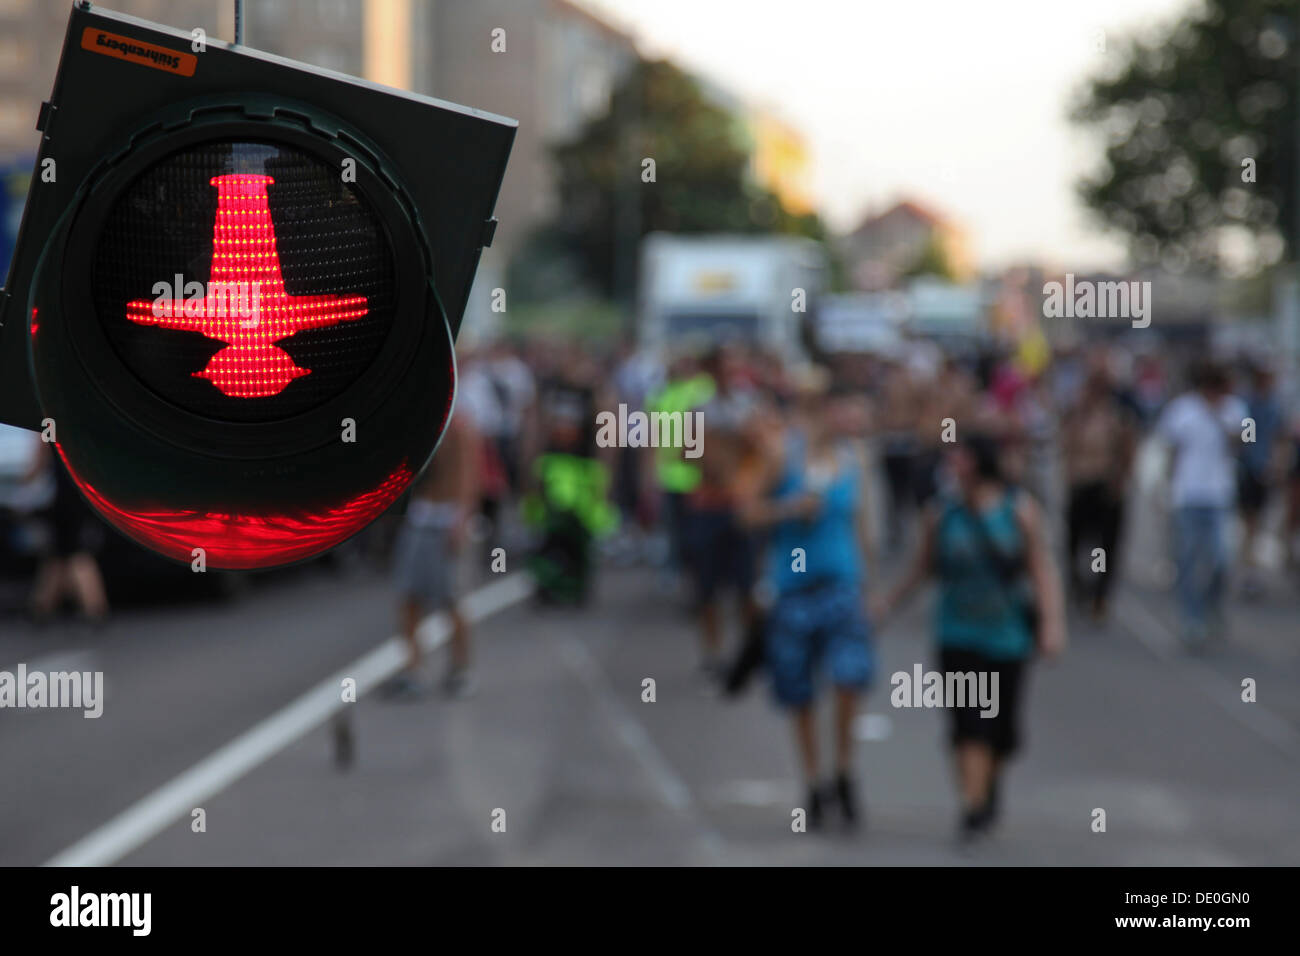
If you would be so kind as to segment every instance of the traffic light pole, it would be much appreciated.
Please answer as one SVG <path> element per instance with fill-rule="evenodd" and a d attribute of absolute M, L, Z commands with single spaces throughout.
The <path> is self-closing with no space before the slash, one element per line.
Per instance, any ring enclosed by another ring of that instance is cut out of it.
<path fill-rule="evenodd" d="M 234 45 L 244 45 L 244 5 L 243 0 L 234 0 Z"/>

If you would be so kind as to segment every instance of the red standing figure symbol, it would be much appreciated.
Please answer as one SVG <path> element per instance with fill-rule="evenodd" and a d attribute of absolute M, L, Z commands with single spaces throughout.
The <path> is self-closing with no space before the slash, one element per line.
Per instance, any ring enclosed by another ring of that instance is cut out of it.
<path fill-rule="evenodd" d="M 308 295 L 292 296 L 285 291 L 266 187 L 275 180 L 267 175 L 230 174 L 213 177 L 209 183 L 218 189 L 218 204 L 213 233 L 213 261 L 207 291 L 203 300 L 133 300 L 127 304 L 127 317 L 131 322 L 199 332 L 209 338 L 226 343 L 195 376 L 207 379 L 224 394 L 242 399 L 278 395 L 292 380 L 310 374 L 311 370 L 298 366 L 278 343 L 305 329 L 321 328 L 367 315 L 367 299 L 363 296 Z"/>

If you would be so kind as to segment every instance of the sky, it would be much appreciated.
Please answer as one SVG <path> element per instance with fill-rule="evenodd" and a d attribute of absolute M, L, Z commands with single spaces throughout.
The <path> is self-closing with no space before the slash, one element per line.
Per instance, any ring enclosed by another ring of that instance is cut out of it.
<path fill-rule="evenodd" d="M 644 54 L 665 56 L 727 87 L 747 102 L 769 109 L 804 133 L 812 153 L 813 185 L 822 213 L 834 229 L 845 230 L 900 198 L 914 198 L 950 216 L 969 232 L 977 263 L 990 269 L 1028 260 L 1081 269 L 1115 267 L 1124 263 L 1124 244 L 1099 230 L 1075 196 L 1073 182 L 1097 162 L 1101 146 L 1067 120 L 1069 104 L 1084 79 L 1105 67 L 1115 48 L 1109 38 L 1147 31 L 1176 19 L 1196 0 L 892 0 L 579 0 L 585 6 L 635 35 Z"/>

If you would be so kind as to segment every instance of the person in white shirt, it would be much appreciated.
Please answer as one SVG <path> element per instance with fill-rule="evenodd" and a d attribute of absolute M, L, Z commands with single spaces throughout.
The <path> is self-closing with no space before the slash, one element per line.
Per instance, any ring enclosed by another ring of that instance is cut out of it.
<path fill-rule="evenodd" d="M 1190 647 L 1199 649 L 1208 639 L 1223 637 L 1222 600 L 1228 571 L 1227 524 L 1237 495 L 1237 458 L 1248 412 L 1245 403 L 1229 392 L 1229 378 L 1223 367 L 1206 360 L 1192 370 L 1192 389 L 1169 403 L 1160 417 L 1156 432 L 1172 451 L 1171 499 L 1175 533 L 1176 589 L 1181 611 L 1184 637 Z"/>

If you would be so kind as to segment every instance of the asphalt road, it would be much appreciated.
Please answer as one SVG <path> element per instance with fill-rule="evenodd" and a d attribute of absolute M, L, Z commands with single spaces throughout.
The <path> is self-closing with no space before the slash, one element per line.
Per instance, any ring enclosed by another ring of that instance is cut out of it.
<path fill-rule="evenodd" d="M 1004 827 L 974 858 L 958 854 L 952 841 L 955 807 L 939 711 L 891 708 L 887 675 L 930 661 L 924 596 L 879 636 L 883 669 L 861 725 L 858 757 L 869 817 L 865 832 L 793 833 L 790 813 L 801 801 L 789 730 L 759 684 L 737 703 L 710 696 L 697 677 L 694 635 L 677 602 L 662 593 L 651 571 L 606 571 L 595 602 L 585 610 L 540 609 L 525 600 L 488 617 L 475 628 L 480 689 L 471 699 L 389 702 L 370 695 L 337 707 L 356 744 L 350 769 L 335 764 L 335 718 L 325 720 L 232 781 L 221 780 L 202 801 L 207 831 L 194 833 L 189 812 L 159 821 L 155 835 L 120 854 L 124 864 L 870 864 L 1294 864 L 1300 861 L 1300 713 L 1296 712 L 1297 642 L 1278 637 L 1277 622 L 1294 621 L 1296 597 L 1284 590 L 1233 613 L 1240 625 L 1231 645 L 1211 658 L 1186 658 L 1172 642 L 1168 600 L 1149 588 L 1126 587 L 1110 624 L 1100 629 L 1075 621 L 1068 656 L 1032 672 L 1025 753 L 1009 776 Z M 9 619 L 0 624 L 0 669 L 77 666 L 105 672 L 106 700 L 102 719 L 55 711 L 0 711 L 0 865 L 45 862 L 142 800 L 381 644 L 394 629 L 388 584 L 377 575 L 312 573 L 246 595 L 237 602 L 127 611 L 104 632 L 33 632 Z M 1241 676 L 1258 678 L 1260 702 L 1240 702 Z M 1095 808 L 1106 810 L 1106 833 L 1091 829 Z M 642 701 L 643 679 L 656 681 L 656 702 Z"/>

